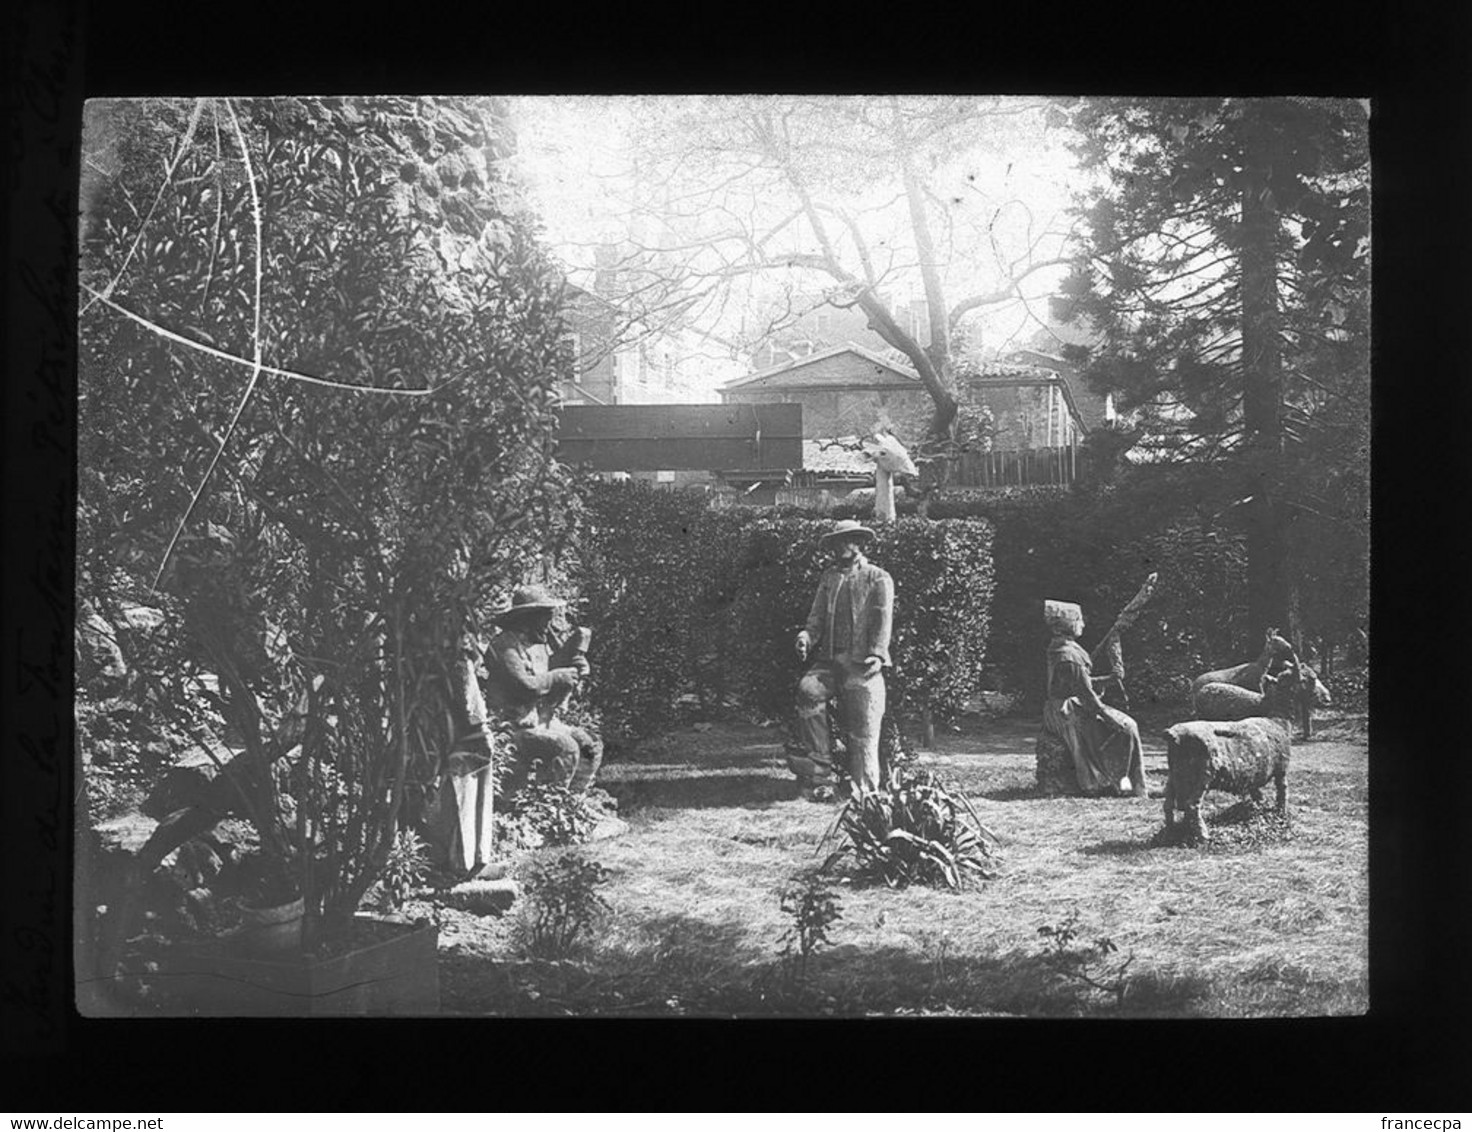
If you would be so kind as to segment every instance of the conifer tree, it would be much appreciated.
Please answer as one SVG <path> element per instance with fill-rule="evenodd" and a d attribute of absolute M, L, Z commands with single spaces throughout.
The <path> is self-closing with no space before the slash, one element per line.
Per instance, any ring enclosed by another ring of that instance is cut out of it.
<path fill-rule="evenodd" d="M 1249 622 L 1253 633 L 1296 619 L 1295 591 L 1309 582 L 1315 565 L 1288 553 L 1325 545 L 1326 531 L 1363 554 L 1367 533 L 1369 174 L 1366 112 L 1353 99 L 1089 99 L 1064 110 L 1079 135 L 1077 153 L 1094 182 L 1078 202 L 1086 239 L 1066 288 L 1068 313 L 1088 317 L 1104 341 L 1085 355 L 1087 380 L 1137 419 L 1143 449 L 1164 461 L 1210 463 L 1231 479 L 1248 547 Z M 1365 576 L 1352 570 L 1340 583 L 1362 594 Z"/>

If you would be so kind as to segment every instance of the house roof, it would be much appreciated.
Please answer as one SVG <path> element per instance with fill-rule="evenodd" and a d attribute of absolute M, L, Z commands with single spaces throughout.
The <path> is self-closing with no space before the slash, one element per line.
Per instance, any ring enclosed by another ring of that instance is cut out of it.
<path fill-rule="evenodd" d="M 851 341 L 805 357 L 729 381 L 719 388 L 725 392 L 760 386 L 767 389 L 805 389 L 835 387 L 909 388 L 920 384 L 920 377 L 912 368 Z M 1031 350 L 1015 351 L 1007 360 L 986 362 L 971 370 L 962 380 L 974 388 L 1001 387 L 1058 383 L 1074 414 L 1086 431 L 1100 425 L 1105 417 L 1105 400 L 1086 387 L 1074 368 L 1062 359 Z M 826 375 L 820 380 L 803 380 L 800 370 L 845 354 L 851 355 L 861 364 L 854 373 Z"/>
<path fill-rule="evenodd" d="M 1062 358 L 1030 349 L 1016 351 L 1008 356 L 1015 358 L 1026 356 L 1039 360 L 1032 365 L 1041 365 L 1056 372 L 1061 381 L 1067 397 L 1072 401 L 1079 418 L 1086 429 L 1093 429 L 1103 424 L 1106 416 L 1106 399 L 1092 390 L 1074 366 Z"/>
<path fill-rule="evenodd" d="M 843 380 L 841 384 L 853 384 L 857 378 L 869 377 L 869 381 L 858 381 L 864 384 L 919 384 L 919 375 L 910 366 L 850 341 L 808 356 L 729 381 L 721 387 L 726 390 L 741 388 L 759 383 L 778 388 L 806 384 L 802 382 L 787 382 L 773 379 L 843 354 L 850 354 L 902 380 L 895 382 L 874 381 L 871 375 L 854 375 Z M 1029 383 L 1044 383 L 1054 380 L 1061 372 L 1057 365 L 1046 365 L 987 362 L 969 373 L 967 380 L 973 383 L 989 383 L 1011 385 Z"/>
<path fill-rule="evenodd" d="M 986 362 L 976 369 L 970 371 L 965 378 L 971 384 L 992 384 L 1007 385 L 1030 384 L 1045 384 L 1057 377 L 1057 371 L 1051 367 L 1029 364 Z"/>
<path fill-rule="evenodd" d="M 777 388 L 784 388 L 805 383 L 798 381 L 791 382 L 780 380 L 781 376 L 846 353 L 855 355 L 858 360 L 874 365 L 881 374 L 886 373 L 893 379 L 885 382 L 867 381 L 863 383 L 901 385 L 919 384 L 920 379 L 917 373 L 907 366 L 887 359 L 878 353 L 855 343 L 848 342 L 781 365 L 738 378 L 724 384 L 721 389 L 731 390 L 759 384 Z M 832 384 L 854 384 L 852 377 Z"/>

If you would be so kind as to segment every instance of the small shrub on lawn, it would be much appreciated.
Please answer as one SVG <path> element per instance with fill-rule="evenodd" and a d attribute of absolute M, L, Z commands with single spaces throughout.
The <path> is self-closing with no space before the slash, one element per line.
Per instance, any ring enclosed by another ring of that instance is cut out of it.
<path fill-rule="evenodd" d="M 389 853 L 381 885 L 384 898 L 389 907 L 396 909 L 418 888 L 424 884 L 428 874 L 430 865 L 428 847 L 414 830 L 403 829 L 398 832 Z"/>
<path fill-rule="evenodd" d="M 987 880 L 995 874 L 989 869 L 990 851 L 987 832 L 963 794 L 951 790 L 931 771 L 902 766 L 895 771 L 885 788 L 850 801 L 844 806 L 828 836 L 839 832 L 845 840 L 824 862 L 824 871 L 851 855 L 859 878 L 896 887 L 919 884 L 960 889 L 968 876 Z"/>
<path fill-rule="evenodd" d="M 782 946 L 781 961 L 786 982 L 790 985 L 800 985 L 806 982 L 810 961 L 817 952 L 831 943 L 829 932 L 832 925 L 843 917 L 837 897 L 821 876 L 809 876 L 805 881 L 788 885 L 782 892 L 780 898 L 780 910 L 791 919 L 779 942 Z"/>
<path fill-rule="evenodd" d="M 505 814 L 500 816 L 500 835 L 509 844 L 522 848 L 556 847 L 580 844 L 588 841 L 599 818 L 586 796 L 559 785 L 540 783 L 531 783 L 509 798 Z"/>
<path fill-rule="evenodd" d="M 588 934 L 610 906 L 597 890 L 612 874 L 604 866 L 573 853 L 565 853 L 554 861 L 538 863 L 531 871 L 527 884 L 528 894 L 523 909 L 522 928 L 525 951 L 534 958 L 557 959 L 567 956 L 580 938 Z"/>
<path fill-rule="evenodd" d="M 1072 987 L 1113 995 L 1116 1007 L 1122 1007 L 1131 982 L 1127 972 L 1135 958 L 1133 953 L 1121 959 L 1117 958 L 1118 948 L 1109 937 L 1099 937 L 1089 944 L 1080 944 L 1079 912 L 1075 909 L 1058 925 L 1041 925 L 1037 932 L 1046 941 L 1043 959 L 1058 981 Z"/>

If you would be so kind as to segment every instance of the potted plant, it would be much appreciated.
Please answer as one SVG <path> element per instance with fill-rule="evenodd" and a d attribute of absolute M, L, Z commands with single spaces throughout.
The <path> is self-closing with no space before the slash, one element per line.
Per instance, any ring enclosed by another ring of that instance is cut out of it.
<path fill-rule="evenodd" d="M 254 950 L 265 953 L 295 952 L 301 948 L 305 901 L 289 861 L 265 854 L 247 856 L 242 863 L 242 871 L 247 873 L 245 892 L 238 904 L 242 922 L 240 932 L 242 942 Z"/>
<path fill-rule="evenodd" d="M 361 912 L 402 831 L 415 825 L 455 738 L 448 680 L 461 637 L 513 582 L 557 547 L 568 526 L 568 479 L 551 457 L 561 329 L 555 278 L 503 193 L 494 193 L 495 109 L 447 99 L 148 101 L 113 109 L 118 172 L 93 193 L 84 220 L 81 418 L 82 465 L 98 461 L 79 493 L 79 544 L 125 571 L 176 618 L 184 644 L 166 663 L 208 671 L 210 684 L 195 691 L 223 720 L 233 748 L 191 804 L 166 816 L 136 861 L 144 873 L 228 814 L 248 819 L 256 835 L 254 877 L 235 878 L 287 906 L 267 930 L 274 955 L 236 933 L 175 948 L 171 976 L 191 1009 L 240 1013 L 434 1009 L 435 928 L 378 921 Z M 208 113 L 241 161 L 228 165 L 197 123 Z M 132 212 L 128 201 L 160 194 L 170 203 L 150 219 Z M 209 350 L 181 349 L 173 327 L 190 327 L 189 339 Z M 246 384 L 234 405 L 216 398 Z"/>

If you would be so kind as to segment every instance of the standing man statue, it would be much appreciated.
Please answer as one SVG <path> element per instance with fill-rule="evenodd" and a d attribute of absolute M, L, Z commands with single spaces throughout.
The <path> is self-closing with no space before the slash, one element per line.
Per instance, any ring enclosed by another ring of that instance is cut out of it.
<path fill-rule="evenodd" d="M 485 654 L 487 703 L 502 721 L 511 724 L 514 750 L 501 786 L 509 796 L 532 779 L 585 792 L 592 784 L 603 758 L 601 740 L 583 728 L 570 726 L 555 715 L 590 668 L 585 654 L 590 633 L 580 628 L 561 641 L 552 632 L 553 614 L 564 604 L 539 585 L 526 585 L 515 590 L 510 607 L 495 617 L 502 630 L 491 639 Z"/>
<path fill-rule="evenodd" d="M 803 796 L 812 801 L 832 800 L 836 779 L 833 769 L 827 712 L 829 701 L 838 699 L 849 741 L 850 775 L 856 791 L 863 794 L 879 788 L 879 742 L 886 692 L 882 670 L 892 664 L 889 651 L 892 628 L 893 582 L 887 571 L 868 562 L 862 550 L 874 539 L 874 532 L 853 520 L 841 520 L 822 538 L 819 548 L 831 554 L 831 564 L 821 578 L 805 627 L 796 638 L 798 658 L 812 661 L 797 688 L 798 725 L 806 756 L 789 756 L 789 765 L 801 784 Z"/>

